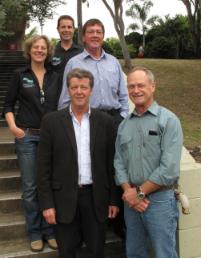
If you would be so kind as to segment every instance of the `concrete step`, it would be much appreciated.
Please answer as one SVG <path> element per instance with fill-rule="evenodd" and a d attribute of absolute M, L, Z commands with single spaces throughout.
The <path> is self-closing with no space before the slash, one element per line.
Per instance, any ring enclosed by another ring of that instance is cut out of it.
<path fill-rule="evenodd" d="M 1 95 L 4 96 L 6 95 L 7 91 L 6 89 L 2 89 L 1 91 Z"/>
<path fill-rule="evenodd" d="M 5 96 L 0 95 L 0 100 L 3 101 L 5 100 Z"/>
<path fill-rule="evenodd" d="M 0 119 L 0 127 L 7 127 L 7 123 L 6 123 L 5 119 Z"/>
<path fill-rule="evenodd" d="M 37 252 L 35 253 L 30 250 L 30 244 L 28 239 L 26 238 L 20 238 L 22 239 L 16 238 L 16 240 L 8 241 L 1 241 L 0 244 L 0 258 L 58 258 L 58 256 L 57 251 L 54 251 L 51 249 L 46 245 L 43 251 L 41 252 Z"/>
<path fill-rule="evenodd" d="M 12 71 L 2 73 L 2 70 L 0 76 L 1 80 L 4 80 L 12 77 L 11 76 Z M 10 74 L 10 72 L 11 72 L 11 73 Z M 5 82 L 6 82 L 6 81 L 5 80 Z M 8 84 L 8 81 L 7 82 Z"/>
<path fill-rule="evenodd" d="M 21 181 L 20 174 L 19 170 L 15 169 L 14 170 L 4 171 L 0 171 L 0 192 L 17 191 L 19 191 L 21 188 Z"/>
<path fill-rule="evenodd" d="M 0 257 L 1 258 L 58 258 L 58 254 L 57 251 L 52 250 L 46 245 L 43 251 L 42 252 L 34 253 L 33 252 L 29 250 L 29 244 L 28 240 L 22 240 L 19 240 L 14 243 L 12 242 L 0 243 L 0 249 L 5 248 L 1 250 L 4 252 Z M 120 243 L 115 243 L 113 244 L 106 245 L 105 251 L 106 257 L 107 258 L 124 258 L 125 256 Z M 88 258 L 87 253 L 83 247 L 82 251 L 82 255 L 81 253 L 76 257 L 79 258 Z"/>
<path fill-rule="evenodd" d="M 33 253 L 30 249 L 30 244 L 27 238 L 23 238 L 25 239 L 20 239 L 9 241 L 1 241 L 0 244 L 0 249 L 1 251 L 0 258 L 58 258 L 58 254 L 57 251 L 54 251 L 47 246 L 47 244 L 45 244 L 45 249 L 41 252 Z M 124 247 L 121 242 L 117 241 L 116 242 L 110 243 L 106 243 L 105 248 L 105 254 L 106 258 L 125 258 L 125 254 Z M 87 251 L 85 247 L 84 246 L 78 255 L 77 258 L 88 258 Z"/>
<path fill-rule="evenodd" d="M 21 192 L 19 191 L 11 191 L 7 192 L 0 192 L 0 213 L 5 213 L 20 212 L 22 211 L 22 205 L 21 196 Z"/>
<path fill-rule="evenodd" d="M 21 211 L 14 211 L 10 213 L 0 213 L 0 227 L 2 227 L 6 225 L 9 226 L 13 224 L 13 223 L 20 224 L 24 223 L 25 219 L 24 218 L 23 212 Z"/>
<path fill-rule="evenodd" d="M 15 212 L 4 214 L 6 213 L 0 213 L 0 241 L 8 241 L 17 239 L 22 238 L 26 238 L 27 235 L 26 230 L 24 216 L 18 211 L 19 212 Z"/>
<path fill-rule="evenodd" d="M 16 169 L 18 168 L 17 159 L 16 155 L 14 154 L 2 154 L 0 157 L 0 171 L 3 171 L 12 169 Z"/>
<path fill-rule="evenodd" d="M 9 143 L 14 143 L 14 137 L 8 128 L 9 127 L 0 127 L 0 145 L 4 143 L 8 144 Z"/>
<path fill-rule="evenodd" d="M 122 242 L 118 241 L 108 242 L 106 240 L 105 251 L 105 257 L 108 258 L 126 258 L 125 253 L 125 249 L 123 244 L 122 246 Z M 80 252 L 77 256 L 77 258 L 87 258 L 89 257 L 87 253 L 87 251 L 85 247 L 83 247 Z"/>
<path fill-rule="evenodd" d="M 9 141 L 0 143 L 0 156 L 3 155 L 15 154 L 15 149 L 14 140 Z"/>
<path fill-rule="evenodd" d="M 8 88 L 8 81 L 3 81 L 0 75 L 0 91 L 4 91 L 2 90 L 6 91 Z"/>

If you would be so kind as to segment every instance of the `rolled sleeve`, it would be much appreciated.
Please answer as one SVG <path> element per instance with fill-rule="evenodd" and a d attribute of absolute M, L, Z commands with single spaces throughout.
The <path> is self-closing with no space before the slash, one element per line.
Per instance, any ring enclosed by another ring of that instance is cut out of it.
<path fill-rule="evenodd" d="M 149 180 L 159 185 L 172 185 L 178 180 L 180 172 L 180 166 L 181 154 L 183 142 L 183 135 L 181 126 L 180 122 L 177 118 L 176 116 L 168 119 L 168 121 L 166 127 L 164 130 L 161 142 L 161 157 L 159 166 L 155 169 L 149 177 Z"/>

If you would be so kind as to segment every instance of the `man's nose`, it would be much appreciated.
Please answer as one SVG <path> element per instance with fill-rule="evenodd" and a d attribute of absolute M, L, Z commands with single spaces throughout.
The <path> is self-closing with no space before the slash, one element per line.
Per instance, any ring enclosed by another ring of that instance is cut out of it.
<path fill-rule="evenodd" d="M 81 93 L 82 91 L 81 87 L 79 87 L 81 86 L 77 87 L 77 93 Z"/>

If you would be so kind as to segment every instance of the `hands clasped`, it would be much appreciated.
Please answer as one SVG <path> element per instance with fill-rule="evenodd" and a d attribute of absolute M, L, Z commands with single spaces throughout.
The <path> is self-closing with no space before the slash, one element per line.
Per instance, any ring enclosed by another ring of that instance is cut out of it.
<path fill-rule="evenodd" d="M 136 189 L 134 188 L 128 188 L 130 189 L 125 190 L 122 196 L 123 201 L 125 201 L 127 203 L 129 207 L 134 209 L 139 212 L 143 212 L 148 208 L 150 201 L 146 198 L 142 200 L 138 199 Z"/>

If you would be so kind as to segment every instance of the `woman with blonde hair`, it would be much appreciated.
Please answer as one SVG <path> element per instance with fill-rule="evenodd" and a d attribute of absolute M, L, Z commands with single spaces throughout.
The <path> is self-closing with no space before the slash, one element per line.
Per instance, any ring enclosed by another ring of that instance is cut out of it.
<path fill-rule="evenodd" d="M 35 35 L 25 42 L 24 51 L 24 57 L 28 60 L 28 64 L 26 67 L 16 70 L 10 82 L 4 105 L 4 114 L 10 130 L 15 138 L 16 149 L 22 180 L 22 195 L 23 205 L 26 221 L 27 231 L 30 238 L 32 251 L 39 251 L 43 250 L 44 244 L 43 240 L 45 240 L 51 248 L 56 249 L 57 247 L 52 227 L 46 223 L 41 213 L 37 197 L 36 174 L 37 154 L 37 150 L 40 137 L 40 126 L 43 115 L 57 109 L 57 104 L 61 89 L 60 87 L 57 73 L 53 72 L 51 67 L 49 64 L 52 54 L 52 47 L 48 38 L 43 35 Z M 15 115 L 15 106 L 18 102 L 18 109 Z"/>

